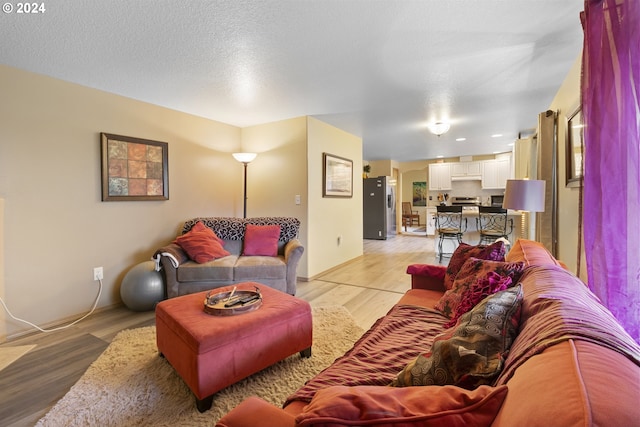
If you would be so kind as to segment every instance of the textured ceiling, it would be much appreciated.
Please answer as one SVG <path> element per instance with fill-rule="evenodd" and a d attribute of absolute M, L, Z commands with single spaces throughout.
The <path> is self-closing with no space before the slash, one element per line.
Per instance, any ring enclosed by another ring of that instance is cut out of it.
<path fill-rule="evenodd" d="M 365 160 L 390 159 L 402 161 L 509 151 L 507 144 L 536 126 L 538 113 L 547 109 L 581 50 L 582 34 L 579 18 L 584 0 L 507 0 L 338 1 L 334 0 L 282 1 L 107 0 L 103 1 L 59 0 L 44 1 L 45 13 L 28 15 L 4 12 L 0 17 L 1 63 L 238 126 L 247 126 L 307 115 L 311 115 L 363 138 Z M 439 138 L 427 132 L 427 121 L 450 120 L 452 130 Z M 504 137 L 491 138 L 498 132 Z"/>

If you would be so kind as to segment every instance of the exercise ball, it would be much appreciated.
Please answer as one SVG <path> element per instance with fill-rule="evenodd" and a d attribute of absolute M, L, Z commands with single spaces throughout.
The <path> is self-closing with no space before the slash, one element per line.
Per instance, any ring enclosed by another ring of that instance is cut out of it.
<path fill-rule="evenodd" d="M 164 299 L 164 285 L 162 276 L 160 272 L 155 270 L 155 261 L 148 261 L 139 264 L 131 268 L 125 275 L 121 283 L 120 292 L 121 299 L 128 308 L 135 311 L 148 311 L 154 309 L 156 304 L 160 301 Z"/>

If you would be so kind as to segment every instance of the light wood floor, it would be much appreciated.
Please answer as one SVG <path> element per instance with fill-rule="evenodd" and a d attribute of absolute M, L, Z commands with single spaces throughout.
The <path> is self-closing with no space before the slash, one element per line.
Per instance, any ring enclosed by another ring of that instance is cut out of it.
<path fill-rule="evenodd" d="M 2 344 L 0 348 L 31 345 L 36 346 L 0 372 L 0 426 L 11 427 L 33 426 L 71 387 L 80 377 L 88 367 L 104 350 L 119 331 L 154 324 L 154 312 L 135 313 L 121 306 L 99 312 L 68 329 L 51 333 L 37 333 Z M 410 235 L 400 235 L 387 240 L 364 240 L 364 256 L 334 269 L 311 281 L 298 283 L 297 296 L 308 301 L 312 306 L 343 305 L 349 310 L 362 328 L 367 329 L 390 309 L 410 286 L 410 278 L 406 273 L 406 266 L 415 263 L 436 263 L 433 238 Z"/>

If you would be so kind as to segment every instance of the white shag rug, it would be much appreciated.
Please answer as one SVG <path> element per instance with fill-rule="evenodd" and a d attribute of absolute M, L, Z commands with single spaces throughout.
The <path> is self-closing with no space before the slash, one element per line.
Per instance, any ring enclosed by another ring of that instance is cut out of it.
<path fill-rule="evenodd" d="M 40 427 L 81 426 L 212 426 L 224 415 L 249 396 L 258 396 L 280 407 L 285 399 L 349 349 L 364 332 L 345 308 L 341 306 L 313 308 L 313 337 L 312 358 L 305 359 L 296 354 L 217 393 L 214 397 L 212 409 L 200 414 L 195 405 L 194 396 L 167 361 L 159 356 L 156 345 L 154 326 L 122 331 L 117 335 L 109 346 L 70 390 L 36 425 Z"/>

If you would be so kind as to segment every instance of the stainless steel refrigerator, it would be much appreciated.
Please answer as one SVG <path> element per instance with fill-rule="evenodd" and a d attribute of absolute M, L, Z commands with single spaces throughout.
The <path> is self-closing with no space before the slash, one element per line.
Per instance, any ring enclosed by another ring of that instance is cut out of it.
<path fill-rule="evenodd" d="M 391 177 L 385 176 L 381 176 L 376 178 L 369 178 L 363 179 L 363 237 L 366 239 L 374 239 L 383 240 L 396 235 L 396 182 Z"/>

